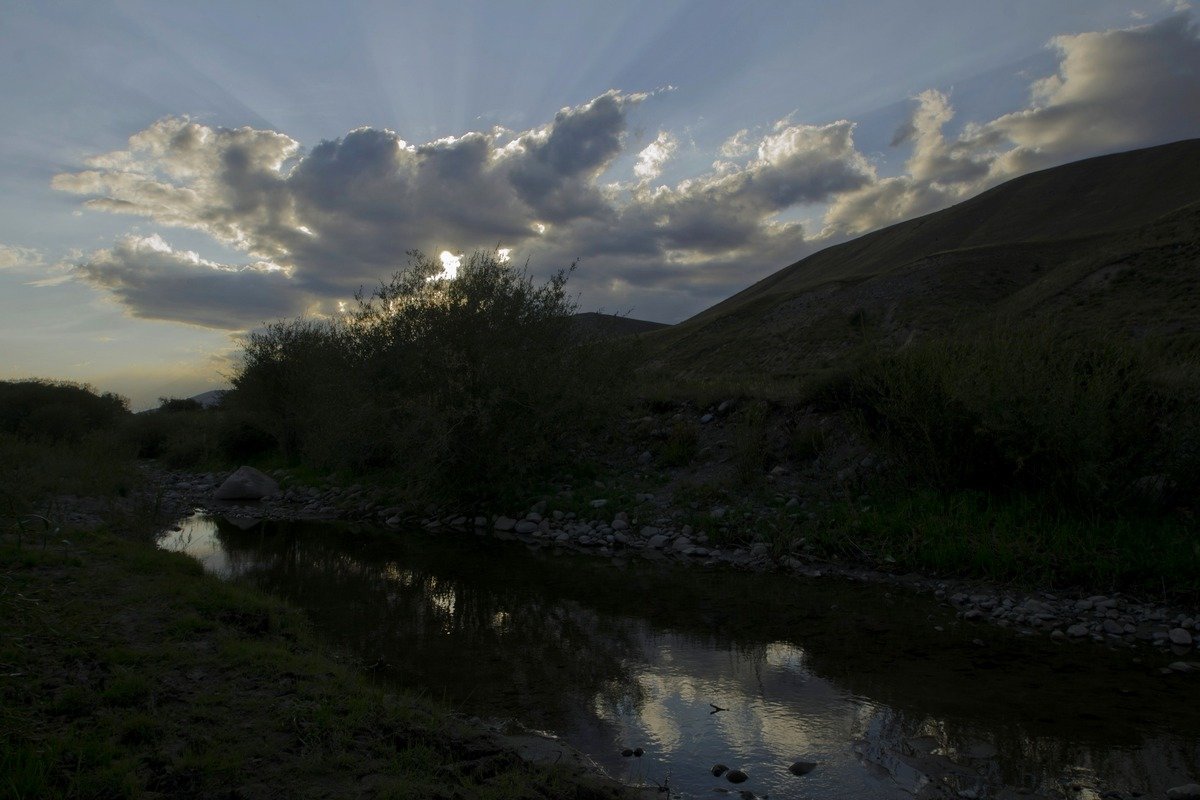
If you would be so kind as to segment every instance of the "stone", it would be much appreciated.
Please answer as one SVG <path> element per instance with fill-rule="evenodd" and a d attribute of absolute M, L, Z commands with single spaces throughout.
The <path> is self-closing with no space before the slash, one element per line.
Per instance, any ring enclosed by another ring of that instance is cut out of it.
<path fill-rule="evenodd" d="M 1193 642 L 1191 634 L 1185 629 L 1181 627 L 1170 629 L 1168 636 L 1172 644 L 1182 646 L 1190 646 Z"/>
<path fill-rule="evenodd" d="M 728 781 L 735 784 L 742 783 L 748 780 L 748 775 L 743 771 L 736 769 L 732 769 L 725 773 L 725 776 Z"/>
<path fill-rule="evenodd" d="M 797 761 L 790 765 L 788 769 L 791 774 L 798 776 L 803 776 L 813 771 L 817 766 L 815 762 Z"/>
<path fill-rule="evenodd" d="M 280 492 L 279 484 L 271 477 L 252 467 L 246 466 L 241 466 L 225 480 L 215 492 L 214 497 L 219 500 L 258 500 L 273 496 Z"/>
<path fill-rule="evenodd" d="M 652 453 L 648 450 L 641 452 L 638 458 L 637 462 L 642 465 L 646 465 L 650 463 L 653 459 Z"/>
<path fill-rule="evenodd" d="M 515 532 L 519 534 L 530 534 L 538 530 L 538 524 L 535 522 L 527 519 L 517 522 L 514 527 Z"/>
<path fill-rule="evenodd" d="M 496 530 L 504 532 L 511 531 L 515 528 L 517 521 L 509 517 L 501 516 L 495 520 L 494 527 Z"/>
<path fill-rule="evenodd" d="M 730 769 L 725 765 L 717 763 L 711 768 L 711 772 L 713 776 L 719 777 Z"/>
<path fill-rule="evenodd" d="M 641 535 L 648 538 L 656 536 L 661 533 L 660 528 L 653 526 L 644 526 L 641 530 Z"/>
<path fill-rule="evenodd" d="M 1124 626 L 1112 619 L 1105 619 L 1102 626 L 1105 632 L 1106 633 L 1112 635 L 1120 635 L 1124 633 Z"/>
<path fill-rule="evenodd" d="M 646 546 L 651 548 L 658 549 L 665 547 L 669 540 L 667 536 L 663 534 L 658 534 L 653 536 L 647 541 Z"/>
<path fill-rule="evenodd" d="M 1170 788 L 1166 792 L 1168 800 L 1200 800 L 1200 784 L 1193 783 Z"/>
<path fill-rule="evenodd" d="M 712 422 L 714 418 L 714 415 L 710 413 L 705 413 L 700 419 L 700 424 L 707 424 Z"/>
<path fill-rule="evenodd" d="M 1078 638 L 1087 636 L 1089 631 L 1086 625 L 1082 624 L 1076 624 L 1069 627 L 1066 632 L 1069 637 Z"/>
<path fill-rule="evenodd" d="M 597 499 L 591 501 L 589 505 L 593 508 L 602 508 L 608 504 L 608 499 Z"/>
<path fill-rule="evenodd" d="M 621 531 L 629 529 L 629 523 L 624 519 L 617 518 L 612 522 L 611 526 L 612 530 L 617 531 Z"/>

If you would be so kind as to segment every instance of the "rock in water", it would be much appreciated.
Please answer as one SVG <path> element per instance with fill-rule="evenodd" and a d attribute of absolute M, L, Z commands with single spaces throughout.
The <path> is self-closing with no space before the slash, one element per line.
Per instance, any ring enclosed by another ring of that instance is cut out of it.
<path fill-rule="evenodd" d="M 789 772 L 797 776 L 802 776 L 808 774 L 816 768 L 817 764 L 813 762 L 797 761 L 792 764 L 789 768 Z"/>
<path fill-rule="evenodd" d="M 737 784 L 745 782 L 748 778 L 747 773 L 737 769 L 731 769 L 724 775 L 729 782 Z"/>
<path fill-rule="evenodd" d="M 215 498 L 221 500 L 258 500 L 276 495 L 279 491 L 279 485 L 275 480 L 255 468 L 247 466 L 241 466 L 221 484 L 214 494 Z"/>
<path fill-rule="evenodd" d="M 711 774 L 718 777 L 728 771 L 728 766 L 721 764 L 715 764 L 711 769 Z"/>

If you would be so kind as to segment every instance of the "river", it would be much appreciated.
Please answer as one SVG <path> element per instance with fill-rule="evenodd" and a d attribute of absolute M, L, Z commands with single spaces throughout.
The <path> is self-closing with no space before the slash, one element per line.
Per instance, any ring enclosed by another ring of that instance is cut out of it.
<path fill-rule="evenodd" d="M 1200 675 L 1159 675 L 1159 655 L 1112 652 L 1090 643 L 1061 643 L 962 621 L 932 599 L 881 586 L 829 578 L 811 579 L 587 556 L 482 535 L 392 531 L 330 523 L 260 522 L 246 528 L 198 513 L 162 536 L 160 546 L 191 554 L 218 576 L 252 585 L 306 610 L 320 636 L 356 655 L 380 683 L 424 693 L 471 716 L 514 720 L 562 738 L 620 780 L 670 787 L 672 797 L 752 796 L 781 798 L 1034 797 L 1079 798 L 1163 796 L 1166 789 L 1200 778 Z M 710 772 L 715 763 L 744 771 L 749 779 L 736 786 Z M 801 778 L 787 771 L 798 760 L 818 765 Z"/>

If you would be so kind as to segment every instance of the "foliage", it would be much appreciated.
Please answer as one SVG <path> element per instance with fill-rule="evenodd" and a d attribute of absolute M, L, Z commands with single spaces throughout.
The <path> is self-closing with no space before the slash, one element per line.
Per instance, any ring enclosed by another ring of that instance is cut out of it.
<path fill-rule="evenodd" d="M 83 384 L 42 380 L 24 380 L 20 381 L 0 381 L 0 432 L 14 435 L 25 440 L 51 442 L 78 442 L 98 430 L 111 428 L 128 414 L 128 400 L 113 393 L 97 394 L 91 387 Z"/>
<path fill-rule="evenodd" d="M 0 531 L 26 524 L 33 514 L 46 512 L 62 494 L 125 494 L 137 480 L 131 468 L 131 453 L 119 435 L 120 426 L 129 418 L 125 399 L 111 393 L 99 394 L 86 385 L 38 380 L 0 382 L 0 521 Z"/>
<path fill-rule="evenodd" d="M 202 410 L 204 407 L 200 402 L 192 398 L 182 398 L 160 397 L 158 410 L 159 412 L 172 413 L 194 411 Z"/>
<path fill-rule="evenodd" d="M 1069 339 L 1052 328 L 994 328 L 930 339 L 867 360 L 850 393 L 870 433 L 926 485 L 944 490 L 976 489 L 999 493 L 1030 492 L 1079 507 L 1121 502 L 1135 495 L 1138 480 L 1173 470 L 1162 481 L 1178 488 L 1196 485 L 1195 461 L 1181 441 L 1180 433 L 1197 430 L 1196 386 L 1162 380 L 1161 365 L 1146 351 L 1115 339 Z"/>
<path fill-rule="evenodd" d="M 138 458 L 157 458 L 170 468 L 199 468 L 216 466 L 231 461 L 242 461 L 265 454 L 274 448 L 275 438 L 242 413 L 222 408 L 209 409 L 161 408 L 131 416 L 124 427 L 124 437 Z"/>
<path fill-rule="evenodd" d="M 408 266 L 368 295 L 358 294 L 355 306 L 339 319 L 325 320 L 300 319 L 278 322 L 247 339 L 228 405 L 245 411 L 256 424 L 271 432 L 288 459 L 355 471 L 386 469 L 439 494 L 479 497 L 524 484 L 537 471 L 567 462 L 581 430 L 603 419 L 621 403 L 624 368 L 621 345 L 581 331 L 571 324 L 576 305 L 565 292 L 570 270 L 560 271 L 542 285 L 495 253 L 476 252 L 460 268 L 456 279 L 445 278 L 439 262 L 413 251 Z"/>
<path fill-rule="evenodd" d="M 1200 544 L 1184 520 L 1143 513 L 1106 515 L 1095 519 L 1066 508 L 1051 506 L 1028 494 L 1005 498 L 978 491 L 941 492 L 927 489 L 889 491 L 867 507 L 857 508 L 850 501 L 837 504 L 827 516 L 812 523 L 806 531 L 809 543 L 821 554 L 838 554 L 861 558 L 864 554 L 892 558 L 900 568 L 919 568 L 1048 586 L 1076 585 L 1095 590 L 1131 590 L 1155 593 L 1163 592 L 1194 596 L 1200 589 Z"/>

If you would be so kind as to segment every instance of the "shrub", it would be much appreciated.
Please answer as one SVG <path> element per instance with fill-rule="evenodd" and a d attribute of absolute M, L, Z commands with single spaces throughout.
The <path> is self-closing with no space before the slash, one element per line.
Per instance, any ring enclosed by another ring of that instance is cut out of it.
<path fill-rule="evenodd" d="M 494 253 L 474 253 L 451 280 L 443 276 L 441 264 L 414 251 L 407 267 L 368 295 L 358 294 L 355 307 L 339 319 L 279 322 L 248 338 L 229 402 L 274 436 L 289 458 L 354 470 L 389 467 L 444 495 L 486 496 L 523 484 L 534 471 L 567 462 L 579 431 L 617 407 L 627 371 L 620 360 L 621 344 L 581 332 L 571 321 L 577 306 L 564 292 L 570 270 L 561 271 L 541 285 Z"/>
<path fill-rule="evenodd" d="M 0 433 L 12 434 L 27 440 L 76 443 L 95 432 L 114 428 L 118 422 L 128 415 L 128 400 L 113 393 L 97 394 L 89 385 L 41 380 L 20 381 L 0 381 Z"/>
<path fill-rule="evenodd" d="M 926 483 L 942 490 L 981 489 L 994 492 L 1035 491 L 1078 506 L 1123 500 L 1138 477 L 1167 469 L 1177 449 L 1173 427 L 1194 406 L 1156 380 L 1154 359 L 1131 345 L 1108 339 L 1072 340 L 1051 329 L 999 329 L 934 338 L 869 360 L 855 386 L 854 397 L 869 431 Z"/>

